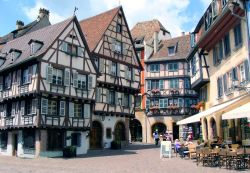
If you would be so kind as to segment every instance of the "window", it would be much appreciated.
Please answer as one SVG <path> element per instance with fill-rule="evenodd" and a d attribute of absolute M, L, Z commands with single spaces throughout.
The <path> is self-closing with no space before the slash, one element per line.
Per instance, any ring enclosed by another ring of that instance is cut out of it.
<path fill-rule="evenodd" d="M 209 28 L 212 22 L 212 15 L 210 10 L 212 9 L 208 9 L 206 12 L 205 17 L 205 31 Z"/>
<path fill-rule="evenodd" d="M 185 78 L 184 83 L 185 90 L 186 89 L 190 89 L 191 88 L 190 83 L 190 79 Z"/>
<path fill-rule="evenodd" d="M 28 68 L 24 70 L 23 71 L 23 76 L 22 80 L 23 84 L 27 84 L 31 82 L 32 72 L 32 67 L 31 67 L 29 68 Z"/>
<path fill-rule="evenodd" d="M 168 104 L 168 99 L 166 98 L 162 99 L 159 99 L 159 107 L 162 108 L 167 108 Z"/>
<path fill-rule="evenodd" d="M 164 88 L 164 80 L 159 80 L 159 87 L 162 91 Z"/>
<path fill-rule="evenodd" d="M 242 44 L 242 38 L 241 27 L 241 23 L 239 23 L 239 24 L 235 26 L 234 30 L 234 34 L 235 46 L 237 48 L 241 46 Z"/>
<path fill-rule="evenodd" d="M 55 116 L 57 116 L 57 101 L 51 100 L 49 100 L 48 103 L 48 115 Z"/>
<path fill-rule="evenodd" d="M 212 4 L 212 17 L 215 18 L 216 17 L 218 13 L 217 4 L 217 0 L 213 0 L 211 6 Z"/>
<path fill-rule="evenodd" d="M 151 90 L 151 80 L 147 80 L 146 83 L 147 81 L 147 90 Z"/>
<path fill-rule="evenodd" d="M 62 70 L 53 68 L 52 81 L 52 83 L 58 85 L 62 85 L 62 84 L 63 80 L 62 82 L 63 76 L 63 71 Z"/>
<path fill-rule="evenodd" d="M 126 78 L 128 80 L 132 80 L 133 73 L 131 72 L 133 71 L 131 67 L 127 67 L 127 69 L 125 73 L 126 73 L 125 79 Z"/>
<path fill-rule="evenodd" d="M 23 147 L 26 149 L 35 149 L 35 131 L 31 130 L 24 130 L 23 133 L 23 141 L 24 139 L 23 143 Z"/>
<path fill-rule="evenodd" d="M 242 82 L 246 80 L 245 70 L 244 65 L 245 64 L 241 64 L 240 67 L 240 82 Z"/>
<path fill-rule="evenodd" d="M 123 102 L 123 106 L 127 108 L 128 106 L 129 108 L 129 94 L 124 94 Z"/>
<path fill-rule="evenodd" d="M 11 50 L 10 52 L 10 56 L 11 62 L 9 63 L 13 63 L 21 54 L 21 51 L 17 50 Z"/>
<path fill-rule="evenodd" d="M 71 136 L 71 146 L 75 146 L 80 147 L 81 145 L 81 134 L 79 133 L 72 133 Z"/>
<path fill-rule="evenodd" d="M 150 72 L 159 72 L 160 70 L 160 65 L 158 64 L 151 64 L 150 66 L 149 64 L 150 70 Z"/>
<path fill-rule="evenodd" d="M 168 66 L 168 70 L 171 71 L 178 71 L 178 63 L 169 63 Z"/>
<path fill-rule="evenodd" d="M 74 107 L 74 117 L 80 117 L 78 118 L 82 117 L 82 104 L 76 104 L 75 102 Z"/>
<path fill-rule="evenodd" d="M 65 101 L 60 101 L 60 113 L 59 111 L 60 116 L 65 116 Z"/>
<path fill-rule="evenodd" d="M 227 76 L 227 74 L 224 74 L 223 76 L 223 80 L 224 92 L 227 92 L 228 90 Z"/>
<path fill-rule="evenodd" d="M 170 46 L 172 47 L 168 47 L 168 55 L 171 56 L 175 54 L 175 46 Z"/>
<path fill-rule="evenodd" d="M 115 91 L 109 91 L 109 104 L 114 105 L 115 105 Z"/>
<path fill-rule="evenodd" d="M 236 67 L 232 69 L 232 79 L 233 81 L 237 81 L 238 80 L 238 76 L 237 69 Z"/>
<path fill-rule="evenodd" d="M 106 128 L 106 137 L 107 139 L 111 139 L 112 137 L 112 135 L 111 128 Z"/>
<path fill-rule="evenodd" d="M 142 96 L 140 95 L 139 95 L 135 97 L 135 107 L 139 108 L 141 105 L 142 100 Z"/>
<path fill-rule="evenodd" d="M 229 56 L 231 52 L 230 43 L 230 38 L 229 33 L 227 33 L 224 38 L 224 52 L 225 56 Z"/>
<path fill-rule="evenodd" d="M 223 90 L 222 79 L 220 76 L 217 80 L 217 86 L 218 98 L 222 97 L 223 93 Z"/>
<path fill-rule="evenodd" d="M 114 51 L 117 53 L 121 54 L 122 52 L 122 42 L 117 40 L 115 40 L 114 43 L 113 47 L 114 45 Z"/>
<path fill-rule="evenodd" d="M 32 100 L 27 100 L 25 103 L 26 109 L 26 113 L 27 115 L 31 115 L 32 113 Z"/>
<path fill-rule="evenodd" d="M 191 33 L 190 36 L 190 44 L 192 48 L 194 47 L 196 43 L 195 42 L 195 33 Z"/>
<path fill-rule="evenodd" d="M 35 54 L 42 46 L 42 44 L 37 42 L 32 42 L 30 45 L 31 50 L 31 54 Z"/>
<path fill-rule="evenodd" d="M 179 80 L 177 79 L 170 79 L 169 84 L 169 88 L 174 88 L 175 89 L 179 88 Z"/>
<path fill-rule="evenodd" d="M 4 77 L 4 88 L 6 89 L 10 89 L 11 85 L 11 73 L 10 73 Z"/>
<path fill-rule="evenodd" d="M 78 89 L 81 89 L 86 90 L 87 89 L 86 86 L 86 75 L 84 75 L 78 74 Z"/>
<path fill-rule="evenodd" d="M 111 74 L 115 76 L 117 75 L 117 63 L 116 62 L 112 62 L 111 69 Z"/>
<path fill-rule="evenodd" d="M 176 105 L 177 107 L 178 103 L 178 99 L 176 98 L 171 98 L 173 99 L 168 99 L 168 106 Z"/>
<path fill-rule="evenodd" d="M 213 62 L 215 66 L 219 64 L 220 64 L 221 61 L 223 57 L 223 45 L 221 40 L 214 48 L 213 51 Z"/>
<path fill-rule="evenodd" d="M 191 60 L 191 70 L 193 77 L 196 73 L 196 56 L 194 56 Z"/>
<path fill-rule="evenodd" d="M 84 118 L 86 119 L 90 119 L 91 113 L 91 108 L 90 104 L 84 104 Z"/>
<path fill-rule="evenodd" d="M 122 33 L 122 25 L 118 23 L 116 26 L 116 32 L 118 33 Z"/>
<path fill-rule="evenodd" d="M 152 80 L 151 83 L 151 88 L 154 89 L 159 89 L 159 80 Z"/>
<path fill-rule="evenodd" d="M 84 49 L 76 45 L 72 44 L 62 41 L 61 45 L 60 46 L 60 50 L 62 50 L 62 51 L 74 56 L 80 55 L 78 56 L 83 56 Z"/>
<path fill-rule="evenodd" d="M 205 86 L 201 88 L 200 91 L 200 100 L 206 102 L 207 100 L 207 86 Z"/>

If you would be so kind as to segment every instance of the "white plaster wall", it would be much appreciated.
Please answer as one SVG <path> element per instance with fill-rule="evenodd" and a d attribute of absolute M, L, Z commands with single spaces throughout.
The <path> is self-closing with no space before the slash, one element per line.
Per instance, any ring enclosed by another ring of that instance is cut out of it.
<path fill-rule="evenodd" d="M 71 136 L 72 133 L 80 133 L 81 135 L 81 141 L 80 145 L 81 143 L 80 147 L 77 147 L 77 155 L 86 154 L 89 148 L 89 137 L 87 137 L 88 133 L 88 132 L 72 131 L 67 131 L 66 134 L 66 136 Z M 66 146 L 71 146 L 71 140 L 66 140 Z"/>

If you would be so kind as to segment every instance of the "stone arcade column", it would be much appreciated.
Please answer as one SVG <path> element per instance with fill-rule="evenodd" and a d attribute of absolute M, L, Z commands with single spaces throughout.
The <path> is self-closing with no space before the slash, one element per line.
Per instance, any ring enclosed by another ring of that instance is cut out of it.
<path fill-rule="evenodd" d="M 18 144 L 17 153 L 18 157 L 24 154 L 23 143 L 24 145 L 23 132 L 24 131 L 20 130 L 18 132 Z"/>
<path fill-rule="evenodd" d="M 13 136 L 12 132 L 8 132 L 8 136 L 7 147 L 7 155 L 12 156 L 13 154 L 13 146 L 14 148 L 13 143 Z"/>
<path fill-rule="evenodd" d="M 35 157 L 39 157 L 40 156 L 41 148 L 41 131 L 38 129 L 36 129 L 35 134 Z"/>

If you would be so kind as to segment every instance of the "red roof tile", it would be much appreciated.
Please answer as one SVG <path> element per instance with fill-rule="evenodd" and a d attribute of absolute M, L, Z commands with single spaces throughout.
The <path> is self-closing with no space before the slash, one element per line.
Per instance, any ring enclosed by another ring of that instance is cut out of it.
<path fill-rule="evenodd" d="M 170 60 L 181 59 L 185 59 L 189 53 L 190 49 L 190 35 L 184 35 L 186 36 L 182 36 L 166 40 L 162 40 L 159 44 L 157 53 L 155 53 L 148 59 L 151 60 L 164 58 L 164 60 Z M 175 54 L 173 55 L 169 55 L 168 52 L 168 47 L 175 46 L 177 45 Z"/>
<path fill-rule="evenodd" d="M 97 15 L 81 21 L 79 23 L 87 41 L 90 51 L 93 51 L 97 45 L 113 19 L 120 9 L 121 8 L 120 6 L 113 9 L 103 13 Z"/>
<path fill-rule="evenodd" d="M 139 22 L 132 28 L 131 32 L 133 39 L 140 38 L 144 38 L 145 41 L 147 41 L 153 37 L 154 32 L 162 30 L 166 32 L 170 33 L 170 32 L 166 30 L 164 26 L 163 26 L 159 20 L 154 19 L 154 20 L 149 21 Z"/>

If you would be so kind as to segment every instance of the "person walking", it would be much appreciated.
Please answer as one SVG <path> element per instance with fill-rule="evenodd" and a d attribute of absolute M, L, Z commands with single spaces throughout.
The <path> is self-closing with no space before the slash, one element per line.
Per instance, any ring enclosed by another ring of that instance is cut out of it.
<path fill-rule="evenodd" d="M 156 147 L 157 145 L 158 147 L 159 137 L 158 131 L 157 128 L 153 134 L 154 139 L 155 143 Z"/>

